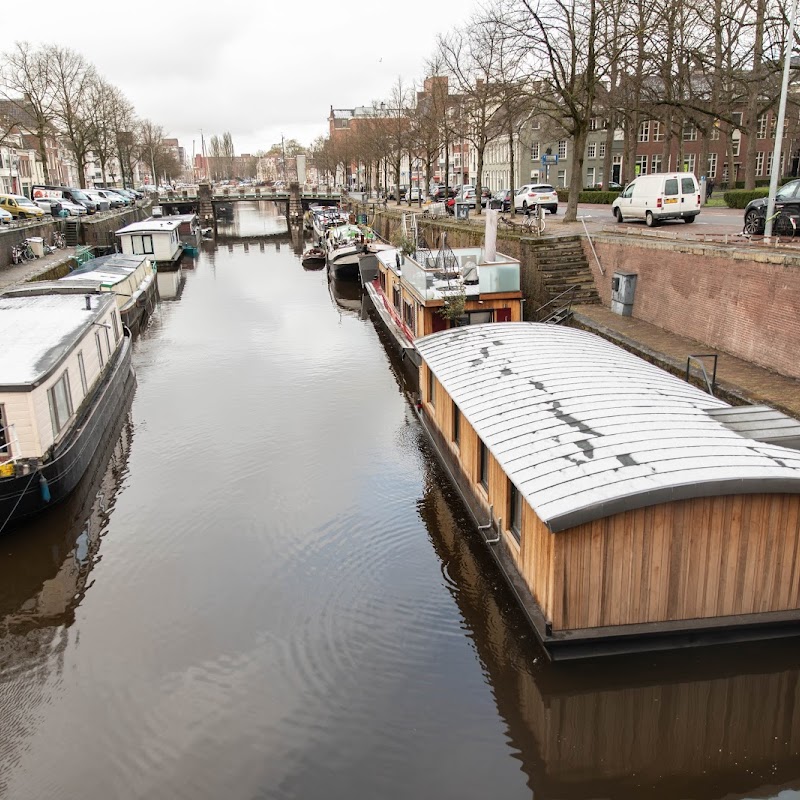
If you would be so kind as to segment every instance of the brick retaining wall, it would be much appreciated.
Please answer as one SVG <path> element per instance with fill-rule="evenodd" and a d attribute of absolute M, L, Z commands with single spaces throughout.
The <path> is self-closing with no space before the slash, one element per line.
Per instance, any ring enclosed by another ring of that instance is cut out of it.
<path fill-rule="evenodd" d="M 800 257 L 774 250 L 651 240 L 597 234 L 591 238 L 606 274 L 602 276 L 586 241 L 584 246 L 603 305 L 610 305 L 611 281 L 614 270 L 638 273 L 633 316 L 675 333 L 694 339 L 758 365 L 795 378 L 800 378 L 800 320 Z"/>

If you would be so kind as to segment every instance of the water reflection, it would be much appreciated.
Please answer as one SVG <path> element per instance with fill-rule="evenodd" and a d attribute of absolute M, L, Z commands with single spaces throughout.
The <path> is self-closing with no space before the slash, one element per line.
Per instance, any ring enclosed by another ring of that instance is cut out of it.
<path fill-rule="evenodd" d="M 185 277 L 182 267 L 177 270 L 169 272 L 158 272 L 157 276 L 158 290 L 160 299 L 166 301 L 178 300 L 185 284 Z"/>
<path fill-rule="evenodd" d="M 221 243 L 227 243 L 231 240 L 241 241 L 242 245 L 248 245 L 247 240 L 289 233 L 289 228 L 284 213 L 286 209 L 282 206 L 270 201 L 239 201 L 231 204 L 233 209 L 233 217 L 229 219 L 220 219 L 217 223 L 217 241 Z"/>

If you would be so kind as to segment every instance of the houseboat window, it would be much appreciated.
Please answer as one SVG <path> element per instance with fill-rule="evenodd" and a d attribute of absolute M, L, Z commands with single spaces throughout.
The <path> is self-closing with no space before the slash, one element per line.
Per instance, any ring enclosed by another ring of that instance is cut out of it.
<path fill-rule="evenodd" d="M 379 271 L 378 275 L 379 281 L 380 286 L 385 294 L 386 288 L 386 276 L 383 271 Z"/>
<path fill-rule="evenodd" d="M 110 337 L 108 327 L 104 327 L 103 329 L 105 337 L 107 352 L 110 358 L 112 350 L 110 341 Z"/>
<path fill-rule="evenodd" d="M 56 435 L 63 429 L 72 413 L 72 403 L 69 384 L 68 370 L 66 370 L 59 379 L 48 391 L 48 396 L 52 423 L 54 435 Z"/>
<path fill-rule="evenodd" d="M 78 361 L 79 371 L 83 395 L 86 396 L 88 392 L 88 384 L 86 376 L 84 360 L 82 351 L 78 353 Z"/>
<path fill-rule="evenodd" d="M 479 482 L 488 492 L 488 486 L 489 482 L 488 477 L 488 452 L 485 444 L 481 440 L 479 448 Z"/>
<path fill-rule="evenodd" d="M 400 310 L 400 291 L 398 286 L 394 285 L 393 288 L 393 304 L 395 308 L 399 313 Z"/>
<path fill-rule="evenodd" d="M 433 372 L 428 368 L 428 401 L 433 407 L 435 404 L 435 380 Z"/>
<path fill-rule="evenodd" d="M 138 236 L 134 235 L 131 238 L 132 240 L 133 254 L 154 254 L 152 235 L 142 235 Z"/>
<path fill-rule="evenodd" d="M 468 312 L 468 324 L 473 325 L 478 324 L 489 323 L 493 321 L 493 312 L 491 311 L 482 311 Z"/>
<path fill-rule="evenodd" d="M 120 332 L 119 323 L 116 312 L 112 312 L 111 317 L 114 332 L 115 342 L 118 342 L 120 338 Z"/>
<path fill-rule="evenodd" d="M 99 332 L 95 332 L 95 337 L 99 362 L 101 369 L 104 364 L 104 359 L 102 349 L 100 336 Z"/>
<path fill-rule="evenodd" d="M 456 445 L 460 445 L 460 412 L 455 402 L 452 402 L 452 440 Z"/>
<path fill-rule="evenodd" d="M 413 309 L 413 305 L 406 301 L 403 305 L 403 309 L 404 321 L 408 327 L 412 330 L 412 332 L 416 333 L 414 316 Z"/>
<path fill-rule="evenodd" d="M 9 441 L 10 437 L 8 434 L 4 406 L 0 403 L 0 463 L 9 459 L 12 455 Z"/>
<path fill-rule="evenodd" d="M 522 495 L 513 483 L 509 480 L 509 510 L 510 530 L 519 543 L 521 535 L 522 509 Z"/>

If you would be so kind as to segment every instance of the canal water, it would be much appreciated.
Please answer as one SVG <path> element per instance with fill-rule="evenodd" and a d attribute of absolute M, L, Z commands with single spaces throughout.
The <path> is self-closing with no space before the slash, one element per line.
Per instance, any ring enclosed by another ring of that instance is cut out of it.
<path fill-rule="evenodd" d="M 269 206 L 237 205 L 235 217 L 182 273 L 163 280 L 164 301 L 133 354 L 139 382 L 131 407 L 98 466 L 63 507 L 0 540 L 0 797 L 16 800 L 120 798 L 293 798 L 657 798 L 800 797 L 800 660 L 797 645 L 698 651 L 579 664 L 548 664 L 435 461 L 408 402 L 404 375 L 350 285 L 330 285 L 325 270 L 306 271 L 300 261 L 303 244 Z"/>

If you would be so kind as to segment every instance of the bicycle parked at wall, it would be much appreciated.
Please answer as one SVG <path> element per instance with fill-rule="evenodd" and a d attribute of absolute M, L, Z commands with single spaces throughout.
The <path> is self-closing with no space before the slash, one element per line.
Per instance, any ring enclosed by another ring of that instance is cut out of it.
<path fill-rule="evenodd" d="M 11 256 L 12 264 L 20 264 L 26 261 L 35 259 L 37 257 L 33 250 L 30 241 L 26 239 L 20 245 L 12 245 L 11 252 Z"/>
<path fill-rule="evenodd" d="M 54 231 L 52 237 L 51 245 L 50 246 L 54 249 L 62 249 L 66 247 L 66 241 L 64 235 L 59 231 Z"/>

